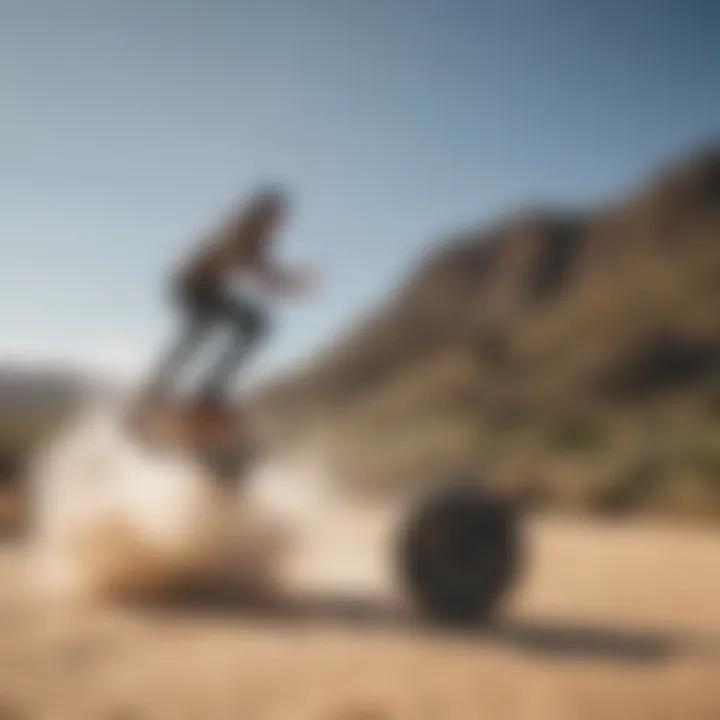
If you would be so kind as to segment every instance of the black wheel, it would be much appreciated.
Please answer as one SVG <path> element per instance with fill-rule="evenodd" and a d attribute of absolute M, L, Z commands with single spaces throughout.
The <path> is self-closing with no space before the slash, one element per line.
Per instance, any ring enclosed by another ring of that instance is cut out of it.
<path fill-rule="evenodd" d="M 492 498 L 475 485 L 454 483 L 424 497 L 411 509 L 406 524 L 400 531 L 398 561 L 401 579 L 411 598 L 433 619 L 444 623 L 461 624 L 486 622 L 491 618 L 517 574 L 520 546 L 516 509 L 509 504 Z"/>

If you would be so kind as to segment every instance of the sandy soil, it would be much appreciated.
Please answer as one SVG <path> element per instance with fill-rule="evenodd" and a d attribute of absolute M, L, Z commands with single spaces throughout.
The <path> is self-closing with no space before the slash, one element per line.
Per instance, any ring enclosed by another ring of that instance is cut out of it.
<path fill-rule="evenodd" d="M 453 634 L 424 626 L 397 600 L 383 573 L 367 574 L 350 595 L 334 593 L 327 583 L 312 597 L 312 581 L 296 599 L 253 608 L 236 601 L 215 599 L 153 608 L 59 608 L 34 596 L 25 576 L 26 550 L 9 544 L 0 551 L 0 718 L 139 720 L 145 718 L 191 719 L 346 720 L 422 719 L 563 720 L 720 719 L 720 532 L 575 522 L 549 518 L 528 522 L 529 556 L 525 575 L 502 626 L 490 632 Z M 335 547 L 335 555 L 360 568 L 379 548 L 354 530 L 357 553 L 348 545 Z"/>

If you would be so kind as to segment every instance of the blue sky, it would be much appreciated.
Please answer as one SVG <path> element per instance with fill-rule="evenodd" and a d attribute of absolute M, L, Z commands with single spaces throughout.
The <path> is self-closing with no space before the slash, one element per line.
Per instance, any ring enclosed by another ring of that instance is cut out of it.
<path fill-rule="evenodd" d="M 315 263 L 324 275 L 323 292 L 302 305 L 280 309 L 272 338 L 255 363 L 255 372 L 276 369 L 304 355 L 384 294 L 437 235 L 465 224 L 481 223 L 527 202 L 587 203 L 629 188 L 652 168 L 720 129 L 720 2 L 689 0 L 288 0 L 6 0 L 0 4 L 0 244 L 0 357 L 60 358 L 121 368 L 139 367 L 168 341 L 175 325 L 160 284 L 167 265 L 230 202 L 260 181 L 278 179 L 294 190 L 296 210 L 282 242 L 282 255 Z"/>

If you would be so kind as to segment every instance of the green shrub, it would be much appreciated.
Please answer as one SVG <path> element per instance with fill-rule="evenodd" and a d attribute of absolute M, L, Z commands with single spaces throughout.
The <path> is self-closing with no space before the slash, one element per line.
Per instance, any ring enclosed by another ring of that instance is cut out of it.
<path fill-rule="evenodd" d="M 566 416 L 552 421 L 545 431 L 545 441 L 549 449 L 562 452 L 586 452 L 604 449 L 607 444 L 607 436 L 598 421 L 592 418 L 580 416 Z"/>
<path fill-rule="evenodd" d="M 705 481 L 720 490 L 720 444 L 713 444 L 700 450 L 696 456 L 694 465 L 699 476 Z"/>

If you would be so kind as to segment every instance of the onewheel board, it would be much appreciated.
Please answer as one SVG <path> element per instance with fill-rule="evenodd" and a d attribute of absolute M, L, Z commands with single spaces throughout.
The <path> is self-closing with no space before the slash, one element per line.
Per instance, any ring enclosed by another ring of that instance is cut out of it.
<path fill-rule="evenodd" d="M 224 483 L 238 479 L 252 455 L 249 439 L 245 433 L 242 412 L 238 409 L 225 409 L 209 408 L 190 403 L 156 403 L 134 407 L 128 423 L 132 434 L 140 444 L 157 452 L 181 452 L 190 454 L 214 477 Z"/>

